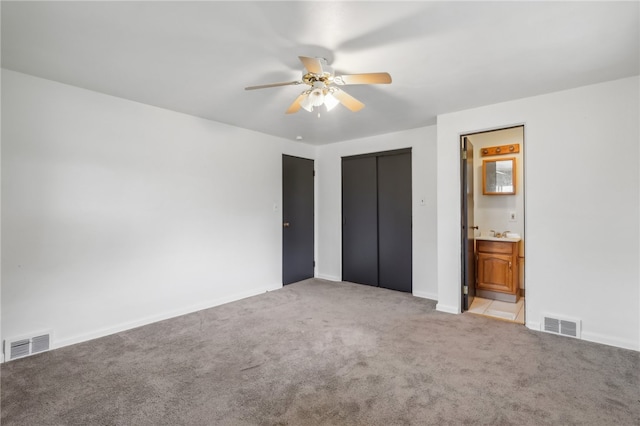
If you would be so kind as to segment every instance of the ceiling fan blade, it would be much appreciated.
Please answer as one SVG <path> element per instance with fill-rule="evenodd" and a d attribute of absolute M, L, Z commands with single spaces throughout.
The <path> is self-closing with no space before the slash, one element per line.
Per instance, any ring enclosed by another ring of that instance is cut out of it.
<path fill-rule="evenodd" d="M 376 73 L 354 74 L 337 76 L 334 80 L 337 84 L 389 84 L 392 80 L 390 74 L 385 72 L 383 73 Z"/>
<path fill-rule="evenodd" d="M 302 93 L 302 94 L 298 96 L 294 102 L 290 105 L 286 112 L 286 114 L 290 114 L 295 113 L 299 111 L 301 107 L 301 103 L 300 103 L 305 96 L 305 93 Z"/>
<path fill-rule="evenodd" d="M 345 92 L 341 90 L 336 90 L 331 94 L 336 98 L 347 108 L 352 111 L 356 112 L 364 108 L 364 104 Z"/>
<path fill-rule="evenodd" d="M 299 56 L 300 61 L 301 61 L 304 66 L 310 73 L 317 74 L 322 74 L 323 72 L 322 65 L 319 59 L 318 58 L 314 58 Z"/>
<path fill-rule="evenodd" d="M 290 85 L 295 85 L 302 84 L 302 82 L 300 81 L 291 81 L 293 82 L 288 82 L 276 83 L 261 85 L 245 87 L 245 90 L 251 90 L 267 88 L 283 86 Z"/>

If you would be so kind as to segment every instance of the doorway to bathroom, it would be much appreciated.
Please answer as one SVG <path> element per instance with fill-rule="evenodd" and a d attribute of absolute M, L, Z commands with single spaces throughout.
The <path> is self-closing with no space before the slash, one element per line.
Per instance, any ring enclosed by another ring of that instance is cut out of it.
<path fill-rule="evenodd" d="M 525 320 L 525 285 L 524 262 L 525 256 L 524 125 L 462 135 L 460 140 L 461 182 L 461 230 L 462 310 L 468 312 L 523 324 Z"/>

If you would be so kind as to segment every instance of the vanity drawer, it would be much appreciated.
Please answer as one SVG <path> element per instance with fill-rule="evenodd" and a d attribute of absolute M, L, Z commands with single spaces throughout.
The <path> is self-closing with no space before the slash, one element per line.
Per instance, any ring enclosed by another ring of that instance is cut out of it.
<path fill-rule="evenodd" d="M 506 242 L 490 241 L 480 240 L 476 242 L 476 247 L 478 252 L 483 252 L 505 254 L 514 254 L 514 251 L 517 245 L 516 243 L 510 242 L 504 241 Z"/>

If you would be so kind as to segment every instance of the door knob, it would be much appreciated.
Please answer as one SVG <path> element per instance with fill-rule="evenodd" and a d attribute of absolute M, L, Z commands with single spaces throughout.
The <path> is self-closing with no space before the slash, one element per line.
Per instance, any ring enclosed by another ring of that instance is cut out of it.
<path fill-rule="evenodd" d="M 290 227 L 290 223 L 288 222 L 284 222 L 283 225 L 283 227 L 287 228 Z"/>

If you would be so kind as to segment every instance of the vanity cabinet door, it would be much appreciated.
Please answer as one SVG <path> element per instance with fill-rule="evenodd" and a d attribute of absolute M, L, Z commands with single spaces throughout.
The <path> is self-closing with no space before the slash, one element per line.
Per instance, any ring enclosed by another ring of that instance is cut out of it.
<path fill-rule="evenodd" d="M 485 290 L 512 293 L 514 292 L 513 283 L 513 257 L 510 255 L 490 253 L 483 253 L 478 253 L 477 275 L 478 279 L 477 288 L 481 290 Z"/>

